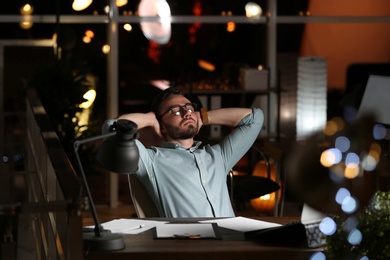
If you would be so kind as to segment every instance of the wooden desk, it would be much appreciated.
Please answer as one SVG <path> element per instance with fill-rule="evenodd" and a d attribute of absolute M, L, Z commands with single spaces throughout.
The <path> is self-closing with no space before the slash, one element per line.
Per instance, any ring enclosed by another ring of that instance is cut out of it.
<path fill-rule="evenodd" d="M 222 240 L 201 240 L 154 239 L 152 229 L 136 235 L 124 235 L 126 248 L 118 251 L 104 252 L 89 252 L 85 259 L 92 259 L 96 260 L 101 259 L 127 259 L 125 260 L 138 258 L 143 260 L 150 259 L 184 259 L 189 260 L 194 259 L 198 260 L 213 259 L 263 259 L 308 259 L 319 249 L 299 248 L 261 245 L 255 241 L 245 240 L 244 233 L 222 228 L 220 228 Z M 261 220 L 284 224 L 296 220 L 293 218 L 277 218 L 270 217 L 259 219 Z M 167 221 L 182 222 L 195 222 L 202 219 L 170 219 Z"/>

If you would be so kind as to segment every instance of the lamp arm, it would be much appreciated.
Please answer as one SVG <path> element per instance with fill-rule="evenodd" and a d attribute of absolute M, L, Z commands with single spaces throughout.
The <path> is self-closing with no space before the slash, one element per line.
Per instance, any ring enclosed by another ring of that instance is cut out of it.
<path fill-rule="evenodd" d="M 74 141 L 74 147 L 75 151 L 78 150 L 81 145 L 87 143 L 101 139 L 103 139 L 107 138 L 116 134 L 116 131 L 113 131 L 111 132 L 97 136 L 87 138 L 79 140 Z"/>
<path fill-rule="evenodd" d="M 94 231 L 96 236 L 100 236 L 103 231 L 103 227 L 102 227 L 98 218 L 96 210 L 87 181 L 83 167 L 78 153 L 79 147 L 83 144 L 104 138 L 106 138 L 116 134 L 116 132 L 115 131 L 107 134 L 102 135 L 84 139 L 80 140 L 77 140 L 73 143 L 75 156 L 76 158 L 76 162 L 79 172 L 81 176 L 84 189 L 87 194 L 89 206 L 94 220 L 95 226 Z"/>

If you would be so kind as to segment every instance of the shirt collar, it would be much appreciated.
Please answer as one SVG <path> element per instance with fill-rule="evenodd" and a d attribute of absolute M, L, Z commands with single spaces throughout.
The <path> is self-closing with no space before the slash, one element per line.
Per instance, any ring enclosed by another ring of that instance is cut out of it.
<path fill-rule="evenodd" d="M 164 148 L 174 149 L 187 150 L 186 148 L 181 145 L 177 143 L 167 142 L 163 142 L 162 145 L 163 149 Z M 194 145 L 191 148 L 187 149 L 191 152 L 193 152 L 198 149 L 202 142 L 200 141 L 194 141 Z"/>

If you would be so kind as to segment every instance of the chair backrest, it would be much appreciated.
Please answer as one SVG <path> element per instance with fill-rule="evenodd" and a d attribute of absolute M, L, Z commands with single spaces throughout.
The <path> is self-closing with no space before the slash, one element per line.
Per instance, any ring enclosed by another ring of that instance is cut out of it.
<path fill-rule="evenodd" d="M 159 213 L 155 204 L 150 197 L 148 193 L 143 185 L 135 175 L 128 175 L 128 180 L 130 192 L 131 197 L 137 214 L 138 218 L 153 218 L 160 217 Z"/>
<path fill-rule="evenodd" d="M 132 199 L 138 218 L 153 218 L 160 217 L 159 213 L 155 204 L 150 197 L 147 191 L 144 186 L 138 178 L 133 174 L 128 175 L 128 180 L 131 199 Z M 230 195 L 231 203 L 233 203 L 233 172 L 232 170 L 228 172 L 227 178 L 228 182 L 227 183 Z"/>

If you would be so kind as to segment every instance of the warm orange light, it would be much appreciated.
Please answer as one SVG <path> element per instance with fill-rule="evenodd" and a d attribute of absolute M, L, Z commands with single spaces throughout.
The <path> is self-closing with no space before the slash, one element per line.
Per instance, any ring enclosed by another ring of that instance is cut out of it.
<path fill-rule="evenodd" d="M 235 31 L 236 24 L 233 22 L 229 22 L 228 21 L 226 30 L 229 32 L 231 32 Z"/>
<path fill-rule="evenodd" d="M 93 37 L 94 39 L 94 32 L 91 30 L 86 30 L 85 33 L 86 36 L 92 39 Z"/>
<path fill-rule="evenodd" d="M 128 0 L 116 0 L 116 3 L 117 7 L 121 7 L 125 6 L 128 2 Z"/>
<path fill-rule="evenodd" d="M 91 38 L 87 37 L 89 36 L 84 36 L 82 39 L 83 42 L 87 44 L 91 43 Z"/>
<path fill-rule="evenodd" d="M 250 203 L 253 208 L 257 211 L 261 212 L 265 212 L 265 213 L 273 211 L 275 207 L 276 196 L 276 192 L 272 192 L 274 193 L 267 194 L 255 199 L 250 200 Z M 255 176 L 264 177 L 268 177 L 267 169 L 266 166 L 265 161 L 261 160 L 256 165 L 253 171 L 252 175 Z M 271 177 L 270 175 L 271 180 L 276 181 L 276 169 L 275 165 L 271 160 L 269 163 L 270 167 Z M 280 202 L 281 198 L 281 192 L 278 192 L 278 199 Z M 280 182 L 277 184 L 281 185 Z"/>
<path fill-rule="evenodd" d="M 20 9 L 20 13 L 23 15 L 30 15 L 32 14 L 34 10 L 33 6 L 29 4 L 27 4 L 23 5 Z"/>
<path fill-rule="evenodd" d="M 330 151 L 329 149 L 324 151 L 323 151 L 321 155 L 320 160 L 321 164 L 325 167 L 330 167 L 334 164 L 335 158 L 335 156 L 331 149 Z"/>
<path fill-rule="evenodd" d="M 200 67 L 208 71 L 215 71 L 215 65 L 207 61 L 201 59 L 197 61 L 199 62 L 198 63 L 199 67 Z"/>
<path fill-rule="evenodd" d="M 352 179 L 356 178 L 359 174 L 360 170 L 360 167 L 358 165 L 351 163 L 347 165 L 346 166 L 344 173 L 344 177 L 348 179 Z"/>
<path fill-rule="evenodd" d="M 23 15 L 22 20 L 19 24 L 22 29 L 26 30 L 30 29 L 33 25 L 32 19 L 30 15 Z"/>

